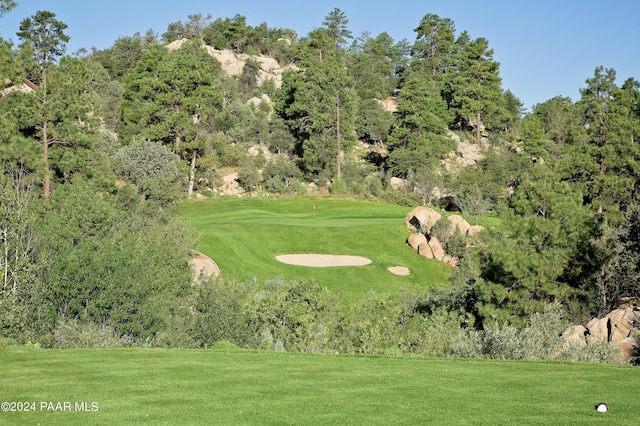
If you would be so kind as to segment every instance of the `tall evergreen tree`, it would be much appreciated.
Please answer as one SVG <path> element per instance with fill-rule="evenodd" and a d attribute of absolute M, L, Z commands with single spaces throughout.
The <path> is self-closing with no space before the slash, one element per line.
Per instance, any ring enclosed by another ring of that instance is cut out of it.
<path fill-rule="evenodd" d="M 283 80 L 283 86 L 276 98 L 276 112 L 286 120 L 289 127 L 299 142 L 299 152 L 304 170 L 312 175 L 316 175 L 324 170 L 330 170 L 337 173 L 340 167 L 340 148 L 348 149 L 353 140 L 356 100 L 356 94 L 353 88 L 353 81 L 335 57 L 329 57 L 321 61 L 310 61 L 302 73 L 288 73 Z"/>
<path fill-rule="evenodd" d="M 34 16 L 24 19 L 20 25 L 20 31 L 16 33 L 22 41 L 22 46 L 32 52 L 34 64 L 31 77 L 39 87 L 38 92 L 39 102 L 38 109 L 41 115 L 38 121 L 38 132 L 41 138 L 44 165 L 46 170 L 44 175 L 43 192 L 44 196 L 48 197 L 50 193 L 49 148 L 52 143 L 49 139 L 49 126 L 52 120 L 51 99 L 47 85 L 47 71 L 64 52 L 66 48 L 65 44 L 71 38 L 63 32 L 68 26 L 56 19 L 56 15 L 48 11 L 38 11 Z"/>
<path fill-rule="evenodd" d="M 349 21 L 344 12 L 338 8 L 334 8 L 324 19 L 322 24 L 326 28 L 330 38 L 333 40 L 335 49 L 342 47 L 346 43 L 347 39 L 352 39 L 353 37 L 351 32 L 348 28 Z"/>
<path fill-rule="evenodd" d="M 11 11 L 17 5 L 15 1 L 11 0 L 0 0 L 0 17 L 5 13 Z"/>
<path fill-rule="evenodd" d="M 219 83 L 220 65 L 203 47 L 200 40 L 194 39 L 185 43 L 177 50 L 169 52 L 163 47 L 158 46 L 145 53 L 135 69 L 125 76 L 121 107 L 123 117 L 119 132 L 126 142 L 134 138 L 145 138 L 173 146 L 173 150 L 187 160 L 190 166 L 190 177 L 194 176 L 198 151 L 205 126 L 213 120 L 213 116 L 222 108 L 223 101 Z M 192 191 L 193 179 L 189 179 L 188 193 Z"/>
<path fill-rule="evenodd" d="M 581 99 L 575 105 L 581 115 L 581 123 L 580 132 L 573 135 L 571 144 L 565 157 L 565 170 L 569 170 L 569 175 L 572 180 L 584 185 L 586 195 L 600 213 L 624 209 L 634 193 L 640 165 L 638 161 L 640 154 L 634 140 L 634 120 L 632 116 L 633 100 L 633 89 L 626 92 L 615 85 L 616 70 L 597 67 L 593 78 L 587 79 L 587 87 L 581 90 Z"/>
<path fill-rule="evenodd" d="M 434 14 L 427 14 L 422 19 L 417 28 L 413 29 L 416 34 L 416 40 L 413 47 L 413 53 L 414 57 L 424 61 L 432 77 L 436 78 L 437 74 L 445 74 L 451 71 L 453 63 L 453 59 L 455 35 L 455 26 L 453 20 L 446 18 L 442 18 Z"/>
<path fill-rule="evenodd" d="M 434 165 L 437 160 L 454 148 L 454 141 L 447 134 L 448 124 L 451 119 L 445 102 L 440 95 L 439 87 L 427 73 L 412 73 L 411 77 L 405 84 L 401 92 L 396 113 L 396 126 L 392 131 L 388 142 L 390 149 L 389 162 L 394 174 L 406 176 L 409 172 L 418 170 L 427 165 Z"/>
<path fill-rule="evenodd" d="M 488 41 L 482 37 L 465 43 L 457 55 L 457 72 L 451 81 L 452 103 L 456 113 L 460 119 L 475 117 L 476 143 L 480 144 L 482 117 L 502 107 L 502 98 L 501 79 L 499 75 L 499 63 L 493 60 L 493 50 L 489 48 Z"/>

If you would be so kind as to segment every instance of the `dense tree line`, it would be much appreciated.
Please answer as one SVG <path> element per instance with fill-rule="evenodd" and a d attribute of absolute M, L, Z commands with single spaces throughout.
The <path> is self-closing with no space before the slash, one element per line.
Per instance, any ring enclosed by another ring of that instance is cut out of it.
<path fill-rule="evenodd" d="M 73 333 L 84 331 L 130 342 L 201 346 L 225 339 L 244 347 L 281 346 L 287 350 L 360 352 L 423 351 L 440 316 L 466 333 L 465 343 L 479 348 L 495 322 L 523 327 L 551 303 L 561 303 L 570 320 L 577 321 L 611 310 L 622 297 L 640 297 L 638 276 L 637 189 L 640 125 L 640 84 L 631 77 L 618 87 L 615 70 L 598 66 L 576 102 L 559 96 L 544 102 L 525 115 L 518 97 L 503 87 L 488 39 L 456 31 L 454 21 L 428 13 L 416 24 L 414 41 L 394 41 L 387 33 L 352 36 L 345 13 L 334 8 L 317 28 L 301 38 L 291 29 L 248 25 L 243 15 L 215 19 L 198 13 L 171 24 L 161 37 L 151 30 L 115 40 L 111 48 L 66 56 L 67 26 L 46 10 L 24 19 L 18 31 L 19 46 L 0 39 L 0 150 L 3 154 L 0 181 L 0 271 L 0 335 L 59 346 Z M 337 193 L 371 197 L 409 205 L 430 203 L 442 208 L 455 207 L 479 220 L 488 211 L 501 219 L 503 226 L 482 232 L 479 245 L 455 244 L 459 262 L 452 275 L 450 288 L 425 310 L 414 306 L 410 314 L 394 296 L 378 295 L 333 312 L 336 297 L 314 284 L 312 300 L 295 294 L 294 283 L 266 285 L 261 303 L 244 303 L 257 289 L 248 284 L 210 283 L 193 290 L 187 260 L 196 243 L 193 233 L 176 219 L 173 208 L 180 197 L 211 193 L 225 167 L 234 167 L 245 190 L 305 195 L 311 183 Z M 281 88 L 271 80 L 259 81 L 259 62 L 249 59 L 240 75 L 228 76 L 202 44 L 240 54 L 267 55 L 294 67 L 283 75 Z M 452 135 L 482 147 L 483 157 L 475 166 L 459 167 L 445 161 L 457 144 Z M 288 315 L 302 317 L 299 327 L 285 330 L 269 300 L 289 299 Z M 391 176 L 405 179 L 404 190 L 389 186 Z M 249 156 L 250 146 L 271 152 L 273 156 Z M 391 114 L 382 104 L 391 98 L 397 100 L 397 110 Z M 0 14 L 12 12 L 14 1 L 2 0 Z M 268 95 L 272 103 L 248 103 L 248 99 Z M 180 49 L 167 50 L 166 43 L 182 40 Z M 365 325 L 357 320 L 359 313 L 373 315 Z"/>

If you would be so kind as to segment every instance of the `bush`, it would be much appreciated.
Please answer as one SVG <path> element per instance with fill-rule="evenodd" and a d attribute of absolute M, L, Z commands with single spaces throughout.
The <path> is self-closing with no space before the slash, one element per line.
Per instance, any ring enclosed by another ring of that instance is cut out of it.
<path fill-rule="evenodd" d="M 441 244 L 446 247 L 449 241 L 451 234 L 451 223 L 447 217 L 443 216 L 438 220 L 434 223 L 431 229 L 431 236 L 436 237 Z"/>
<path fill-rule="evenodd" d="M 462 357 L 478 357 L 481 353 L 481 336 L 479 332 L 461 327 L 462 320 L 457 314 L 440 309 L 431 314 L 413 316 L 402 325 L 404 338 L 403 345 L 403 351 L 429 356 L 464 358 Z"/>
<path fill-rule="evenodd" d="M 421 196 L 414 192 L 409 192 L 401 191 L 393 189 L 389 189 L 382 194 L 381 199 L 386 202 L 408 207 L 414 207 L 420 205 L 421 201 Z"/>
<path fill-rule="evenodd" d="M 202 281 L 194 290 L 193 305 L 194 318 L 191 333 L 195 341 L 199 342 L 201 346 L 210 346 L 222 341 L 226 341 L 238 346 L 246 348 L 255 348 L 258 344 L 258 326 L 252 322 L 252 307 L 255 302 L 254 296 L 257 285 L 256 281 L 238 282 L 228 279 L 211 277 Z"/>
<path fill-rule="evenodd" d="M 213 350 L 224 352 L 231 352 L 236 351 L 240 349 L 238 346 L 233 343 L 226 340 L 223 340 L 216 342 L 212 347 Z"/>
<path fill-rule="evenodd" d="M 281 278 L 268 281 L 264 284 L 264 289 L 259 293 L 255 303 L 255 310 L 252 314 L 261 331 L 262 347 L 270 349 L 315 353 L 324 352 L 327 348 L 327 344 L 332 331 L 335 315 L 335 307 L 338 301 L 336 295 L 314 281 L 285 281 Z"/>
<path fill-rule="evenodd" d="M 134 340 L 127 336 L 118 336 L 114 329 L 110 327 L 102 325 L 98 325 L 92 322 L 87 322 L 83 323 L 76 320 L 65 320 L 57 322 L 53 337 L 53 347 L 58 349 L 73 348 L 89 348 L 102 349 L 134 346 Z"/>
<path fill-rule="evenodd" d="M 157 201 L 163 204 L 169 204 L 180 198 L 182 191 L 180 165 L 180 157 L 159 143 L 144 139 L 119 149 L 113 156 L 113 168 L 117 176 L 136 186 L 146 199 Z"/>
<path fill-rule="evenodd" d="M 372 291 L 365 299 L 348 302 L 344 302 L 339 306 L 338 319 L 335 334 L 332 344 L 335 349 L 343 353 L 378 354 L 396 353 L 402 344 L 401 330 L 398 321 L 403 311 L 402 307 L 397 297 L 389 294 L 378 294 Z"/>
<path fill-rule="evenodd" d="M 346 184 L 344 180 L 340 177 L 335 177 L 332 182 L 331 187 L 331 194 L 334 195 L 341 195 L 345 193 L 346 191 Z"/>
<path fill-rule="evenodd" d="M 560 334 L 569 326 L 564 308 L 559 302 L 555 302 L 545 305 L 543 312 L 535 313 L 530 316 L 527 324 L 521 331 L 510 325 L 505 325 L 500 328 L 497 324 L 485 327 L 482 348 L 483 355 L 488 358 L 495 359 L 542 359 L 551 360 L 556 359 L 565 360 L 616 363 L 619 358 L 619 349 L 611 346 L 608 342 L 595 342 L 586 346 L 580 345 L 568 345 Z"/>
<path fill-rule="evenodd" d="M 566 312 L 560 303 L 556 302 L 545 305 L 543 312 L 534 313 L 529 317 L 528 322 L 524 328 L 520 330 L 513 326 L 505 324 L 501 329 L 497 323 L 492 326 L 486 326 L 483 342 L 483 352 L 486 357 L 494 359 L 555 359 L 562 350 L 564 342 L 560 334 L 570 325 L 565 318 Z"/>

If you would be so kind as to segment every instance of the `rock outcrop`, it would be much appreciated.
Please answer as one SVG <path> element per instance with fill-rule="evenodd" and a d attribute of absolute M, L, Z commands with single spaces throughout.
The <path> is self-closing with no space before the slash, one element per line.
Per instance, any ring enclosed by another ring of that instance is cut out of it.
<path fill-rule="evenodd" d="M 230 50 L 226 49 L 219 50 L 207 45 L 203 45 L 209 54 L 216 58 L 225 72 L 230 75 L 238 75 L 242 74 L 245 64 L 250 60 L 257 62 L 260 66 L 257 78 L 257 84 L 260 85 L 265 81 L 269 79 L 274 80 L 276 87 L 281 87 L 282 83 L 282 76 L 286 71 L 299 69 L 293 65 L 289 65 L 281 68 L 276 59 L 259 55 L 238 54 Z M 180 48 L 187 39 L 179 39 L 165 46 L 169 50 L 174 50 Z"/>
<path fill-rule="evenodd" d="M 444 249 L 443 245 L 436 236 L 432 235 L 432 228 L 435 223 L 443 217 L 440 213 L 430 208 L 421 206 L 413 209 L 405 216 L 404 222 L 408 229 L 412 232 L 408 238 L 407 243 L 422 256 L 426 258 L 432 258 L 449 264 L 453 266 L 457 264 L 458 259 L 447 254 Z M 451 224 L 448 237 L 452 236 L 457 228 L 463 235 L 472 235 L 485 228 L 478 226 L 472 226 L 460 215 L 453 214 L 447 217 Z"/>
<path fill-rule="evenodd" d="M 441 214 L 431 208 L 419 206 L 415 208 L 408 213 L 405 217 L 404 223 L 412 232 L 422 232 L 426 235 L 430 234 L 431 228 L 441 217 Z"/>
<path fill-rule="evenodd" d="M 463 234 L 467 234 L 471 227 L 469 223 L 461 216 L 456 214 L 451 214 L 453 215 L 448 216 L 448 220 L 451 222 L 452 228 L 453 233 L 457 229 Z"/>
<path fill-rule="evenodd" d="M 602 318 L 594 318 L 584 327 L 580 325 L 569 327 L 562 335 L 568 343 L 586 346 L 598 342 L 607 342 L 612 346 L 620 348 L 620 362 L 627 362 L 639 354 L 640 349 L 637 345 L 636 337 L 640 335 L 640 307 L 632 306 L 614 310 Z"/>

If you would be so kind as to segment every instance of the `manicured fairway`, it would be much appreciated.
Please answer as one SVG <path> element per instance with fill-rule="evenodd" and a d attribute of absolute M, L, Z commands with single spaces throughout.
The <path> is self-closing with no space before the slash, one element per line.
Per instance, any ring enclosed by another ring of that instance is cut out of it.
<path fill-rule="evenodd" d="M 180 214 L 191 222 L 201 234 L 200 250 L 215 260 L 224 276 L 247 278 L 255 277 L 260 281 L 281 276 L 287 279 L 316 279 L 324 286 L 339 291 L 347 297 L 365 294 L 371 289 L 378 291 L 396 291 L 402 288 L 425 288 L 446 282 L 451 269 L 442 262 L 423 258 L 404 243 L 409 234 L 403 223 L 404 217 L 411 210 L 406 207 L 360 200 L 320 198 L 275 200 L 261 199 L 231 199 L 183 202 L 180 207 Z M 277 255 L 303 253 L 335 254 L 363 256 L 373 260 L 369 266 L 312 268 L 282 264 L 275 259 Z M 398 265 L 408 267 L 412 273 L 408 276 L 393 275 L 386 268 Z"/>
<path fill-rule="evenodd" d="M 76 424 L 110 425 L 135 424 L 171 425 L 182 424 L 260 425 L 265 424 L 360 424 L 365 425 L 486 424 L 490 425 L 567 424 L 637 425 L 640 421 L 640 401 L 636 389 L 640 376 L 639 368 L 593 364 L 431 359 L 288 354 L 263 351 L 165 350 L 161 349 L 95 350 L 27 350 L 19 348 L 1 348 L 0 401 L 35 402 L 35 412 L 0 412 L 0 423 L 61 425 Z M 593 406 L 600 401 L 608 402 L 609 413 L 597 413 Z M 93 408 L 98 411 L 77 412 L 76 403 Z M 58 406 L 62 409 L 70 402 L 68 411 L 46 411 Z"/>

